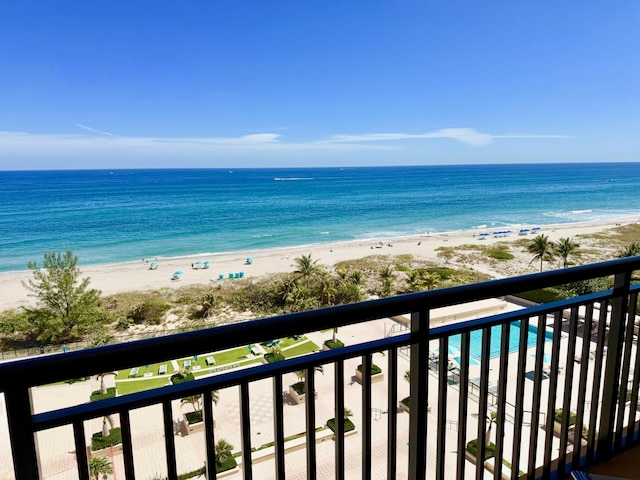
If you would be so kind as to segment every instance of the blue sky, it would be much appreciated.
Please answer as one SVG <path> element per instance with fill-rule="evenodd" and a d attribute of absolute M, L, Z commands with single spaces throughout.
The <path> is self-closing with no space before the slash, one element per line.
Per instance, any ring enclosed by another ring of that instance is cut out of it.
<path fill-rule="evenodd" d="M 636 1 L 537 1 L 406 0 L 329 2 L 164 0 L 54 1 L 6 0 L 0 3 L 0 170 L 11 169 L 409 165 L 436 164 L 548 162 L 640 161 L 640 4 Z"/>

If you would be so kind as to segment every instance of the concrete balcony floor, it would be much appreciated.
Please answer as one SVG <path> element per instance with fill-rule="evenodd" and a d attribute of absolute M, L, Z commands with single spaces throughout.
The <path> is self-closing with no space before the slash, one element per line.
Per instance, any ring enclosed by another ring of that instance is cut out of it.
<path fill-rule="evenodd" d="M 610 460 L 588 470 L 589 476 L 593 476 L 594 480 L 614 479 L 640 479 L 640 445 L 636 445 L 620 454 Z"/>

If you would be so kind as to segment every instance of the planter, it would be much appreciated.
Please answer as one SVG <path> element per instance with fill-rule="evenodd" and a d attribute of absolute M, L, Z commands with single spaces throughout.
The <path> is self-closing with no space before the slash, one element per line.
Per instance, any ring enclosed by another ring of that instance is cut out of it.
<path fill-rule="evenodd" d="M 554 426 L 553 431 L 556 436 L 560 437 L 561 435 L 562 424 L 554 420 Z M 567 437 L 569 443 L 575 443 L 575 429 L 570 426 L 569 431 Z M 588 443 L 584 438 L 580 437 L 580 444 L 584 446 Z"/>
<path fill-rule="evenodd" d="M 384 380 L 384 374 L 385 373 L 381 372 L 376 374 L 371 375 L 371 383 L 375 383 L 380 382 Z M 357 381 L 361 384 L 363 383 L 363 376 L 361 371 L 357 369 L 356 368 L 355 376 Z"/>
<path fill-rule="evenodd" d="M 299 393 L 294 389 L 292 385 L 290 385 L 289 388 L 289 394 L 293 402 L 297 405 L 305 403 L 306 393 Z M 314 396 L 317 400 L 318 396 L 318 395 L 317 391 L 314 391 Z"/>
<path fill-rule="evenodd" d="M 405 412 L 410 413 L 410 406 L 408 405 L 403 401 L 399 401 L 399 409 Z M 431 412 L 431 408 L 428 404 L 427 406 L 427 412 L 429 413 Z M 405 400 L 409 398 L 408 396 Z"/>

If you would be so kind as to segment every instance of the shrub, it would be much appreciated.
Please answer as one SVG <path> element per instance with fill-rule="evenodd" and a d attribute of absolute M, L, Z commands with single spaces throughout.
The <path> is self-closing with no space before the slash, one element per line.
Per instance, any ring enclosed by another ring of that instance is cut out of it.
<path fill-rule="evenodd" d="M 562 422 L 564 418 L 564 412 L 562 408 L 560 408 L 555 410 L 554 415 L 554 420 L 559 423 L 563 423 Z M 572 411 L 570 411 L 569 418 L 569 426 L 575 425 L 576 421 L 576 413 Z"/>
<path fill-rule="evenodd" d="M 115 427 L 110 430 L 110 436 L 104 437 L 101 432 L 94 433 L 92 436 L 91 447 L 92 451 L 101 450 L 108 447 L 122 443 L 121 429 L 119 427 Z"/>
<path fill-rule="evenodd" d="M 554 288 L 545 288 L 542 289 L 518 293 L 518 294 L 514 296 L 537 303 L 547 303 L 568 298 L 567 294 L 561 290 Z"/>
<path fill-rule="evenodd" d="M 378 366 L 376 364 L 372 364 L 371 371 L 371 375 L 373 375 L 378 374 L 382 372 L 382 369 Z M 358 371 L 362 372 L 363 366 L 361 363 L 357 368 Z"/>
<path fill-rule="evenodd" d="M 347 433 L 347 432 L 355 430 L 355 426 L 351 420 L 349 419 L 345 419 L 344 422 L 344 432 Z M 335 433 L 336 429 L 335 420 L 334 418 L 330 419 L 326 422 L 327 427 L 333 431 Z"/>
<path fill-rule="evenodd" d="M 203 421 L 203 414 L 202 410 L 197 410 L 199 411 L 189 412 L 185 413 L 185 419 L 186 417 L 188 423 L 191 424 L 198 423 Z"/>
<path fill-rule="evenodd" d="M 338 339 L 337 338 L 335 342 L 331 339 L 324 341 L 324 345 L 325 345 L 330 349 L 332 349 L 344 347 L 344 343 Z"/>
<path fill-rule="evenodd" d="M 134 307 L 126 317 L 138 325 L 139 323 L 159 324 L 163 321 L 165 312 L 170 308 L 166 302 L 160 299 L 148 299 Z"/>
<path fill-rule="evenodd" d="M 493 259 L 502 261 L 511 260 L 515 258 L 513 254 L 505 250 L 501 249 L 497 249 L 491 248 L 493 249 L 488 249 L 483 253 Z"/>
<path fill-rule="evenodd" d="M 305 382 L 301 381 L 296 383 L 291 385 L 291 386 L 298 395 L 301 395 L 305 393 Z"/>
<path fill-rule="evenodd" d="M 109 387 L 106 394 L 102 395 L 99 390 L 94 391 L 91 393 L 90 400 L 92 402 L 110 398 L 114 398 L 116 395 L 116 388 L 114 387 Z"/>
<path fill-rule="evenodd" d="M 478 446 L 478 439 L 474 439 L 467 443 L 467 451 L 477 458 Z M 493 443 L 491 443 L 485 447 L 484 460 L 486 460 L 495 456 L 496 445 Z"/>
<path fill-rule="evenodd" d="M 195 379 L 194 375 L 190 372 L 189 372 L 185 374 L 177 373 L 173 374 L 170 378 L 172 384 L 178 384 L 193 380 Z"/>
<path fill-rule="evenodd" d="M 403 404 L 407 407 L 410 407 L 410 397 L 406 397 L 402 399 L 401 402 Z"/>
<path fill-rule="evenodd" d="M 280 361 L 285 359 L 285 356 L 281 353 L 276 353 L 270 352 L 266 354 L 265 353 L 264 358 L 270 363 L 274 363 L 272 362 Z"/>

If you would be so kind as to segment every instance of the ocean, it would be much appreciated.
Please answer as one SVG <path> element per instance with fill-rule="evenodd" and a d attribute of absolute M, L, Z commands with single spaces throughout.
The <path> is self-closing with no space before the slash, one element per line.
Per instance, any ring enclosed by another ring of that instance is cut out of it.
<path fill-rule="evenodd" d="M 164 258 L 237 252 L 248 255 L 266 249 L 475 229 L 479 233 L 498 229 L 615 219 L 640 213 L 640 163 L 589 163 L 581 164 L 472 165 L 396 167 L 256 169 L 178 169 L 38 171 L 0 171 L 0 272 L 25 271 L 30 260 L 41 264 L 44 252 L 73 250 L 81 266 L 137 261 L 143 258 Z"/>

